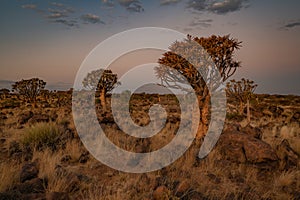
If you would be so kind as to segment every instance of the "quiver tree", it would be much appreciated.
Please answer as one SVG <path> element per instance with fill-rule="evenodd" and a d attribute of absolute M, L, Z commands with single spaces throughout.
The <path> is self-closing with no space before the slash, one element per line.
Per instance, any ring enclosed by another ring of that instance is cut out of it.
<path fill-rule="evenodd" d="M 201 38 L 189 36 L 183 41 L 176 41 L 169 47 L 169 51 L 163 54 L 163 57 L 159 59 L 158 63 L 160 64 L 156 69 L 156 76 L 160 79 L 162 84 L 172 88 L 184 90 L 186 89 L 182 85 L 185 81 L 182 77 L 175 73 L 174 70 L 176 71 L 186 79 L 195 92 L 198 98 L 200 113 L 201 118 L 197 138 L 203 136 L 207 131 L 209 122 L 210 104 L 210 97 L 209 90 L 217 90 L 223 82 L 233 75 L 238 67 L 240 67 L 240 62 L 234 61 L 234 52 L 240 48 L 241 44 L 238 40 L 229 37 L 229 35 L 225 36 L 213 36 L 206 38 L 201 37 Z M 214 64 L 215 68 L 211 68 Z"/>
<path fill-rule="evenodd" d="M 31 78 L 33 79 L 24 80 L 22 79 L 21 81 L 15 82 L 12 86 L 13 91 L 20 95 L 22 97 L 26 100 L 32 103 L 32 104 L 35 108 L 36 104 L 37 98 L 40 94 L 43 89 L 44 91 L 45 85 L 46 87 L 46 82 L 38 78 Z"/>
<path fill-rule="evenodd" d="M 112 74 L 114 73 L 110 70 L 106 69 L 99 69 L 91 72 L 87 74 L 82 83 L 84 88 L 88 89 L 89 90 L 95 91 L 95 96 L 100 98 L 100 102 L 103 110 L 105 111 L 107 110 L 106 103 L 106 96 L 108 92 L 112 91 L 115 87 L 119 85 L 117 74 Z"/>
<path fill-rule="evenodd" d="M 228 96 L 233 98 L 239 101 L 239 114 L 241 114 L 243 113 L 245 102 L 247 106 L 247 120 L 249 124 L 250 122 L 251 117 L 250 110 L 250 99 L 254 97 L 254 92 L 257 86 L 252 80 L 242 78 L 240 81 L 232 80 L 228 81 L 226 87 L 227 87 L 226 90 Z"/>

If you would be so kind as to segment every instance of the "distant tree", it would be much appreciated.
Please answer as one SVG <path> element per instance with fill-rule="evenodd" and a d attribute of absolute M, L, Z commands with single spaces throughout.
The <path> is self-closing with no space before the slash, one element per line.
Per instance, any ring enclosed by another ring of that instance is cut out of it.
<path fill-rule="evenodd" d="M 103 109 L 103 110 L 107 110 L 106 103 L 106 96 L 108 92 L 112 91 L 115 87 L 119 85 L 117 74 L 112 74 L 114 73 L 110 70 L 104 69 L 99 69 L 91 72 L 87 74 L 82 83 L 84 88 L 91 90 L 95 90 L 96 92 L 96 97 L 99 96 L 101 105 Z"/>
<path fill-rule="evenodd" d="M 44 90 L 46 83 L 46 82 L 38 78 L 31 78 L 33 79 L 23 80 L 19 81 L 14 83 L 12 86 L 13 91 L 20 95 L 26 100 L 27 100 L 32 103 L 35 108 L 36 104 L 37 96 L 40 95 L 41 91 Z"/>
<path fill-rule="evenodd" d="M 227 87 L 226 91 L 228 96 L 233 98 L 239 101 L 239 114 L 242 114 L 243 112 L 245 103 L 246 103 L 247 109 L 247 120 L 249 124 L 251 119 L 250 108 L 250 99 L 254 97 L 254 92 L 257 87 L 257 83 L 256 85 L 253 80 L 245 79 L 243 78 L 239 81 L 234 80 L 234 79 L 227 83 Z"/>
<path fill-rule="evenodd" d="M 10 90 L 5 88 L 1 89 L 0 90 L 0 95 L 1 99 L 6 99 L 9 94 L 10 94 Z"/>
<path fill-rule="evenodd" d="M 192 87 L 198 98 L 201 121 L 198 136 L 201 136 L 206 133 L 208 127 L 209 119 L 210 97 L 208 88 L 218 89 L 219 85 L 233 75 L 238 67 L 240 67 L 240 62 L 234 61 L 234 53 L 241 47 L 241 43 L 236 39 L 230 38 L 229 35 L 223 36 L 213 36 L 206 38 L 203 37 L 199 38 L 188 35 L 184 41 L 176 41 L 169 47 L 170 51 L 164 53 L 162 58 L 158 61 L 160 65 L 156 69 L 156 76 L 160 79 L 162 84 L 172 88 L 186 90 L 182 86 L 184 79 L 173 72 L 174 69 L 182 75 L 183 75 Z M 217 80 L 216 71 L 211 70 L 212 61 L 221 76 L 221 80 Z M 188 62 L 186 58 L 193 61 L 193 62 L 198 64 L 194 67 L 192 63 Z M 181 55 L 176 54 L 177 51 L 182 52 Z M 200 51 L 199 44 L 203 48 Z M 194 45 L 196 41 L 197 46 Z M 200 75 L 199 69 L 202 73 Z M 211 58 L 207 57 L 208 54 Z"/>

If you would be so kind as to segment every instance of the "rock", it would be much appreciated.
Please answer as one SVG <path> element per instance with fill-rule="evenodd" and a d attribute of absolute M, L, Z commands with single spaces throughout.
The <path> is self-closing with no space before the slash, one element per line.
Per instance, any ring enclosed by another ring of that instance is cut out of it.
<path fill-rule="evenodd" d="M 300 112 L 295 112 L 290 120 L 290 122 L 300 122 Z"/>
<path fill-rule="evenodd" d="M 221 179 L 214 174 L 210 173 L 207 174 L 207 175 L 211 181 L 212 181 L 217 184 L 219 184 L 221 181 Z"/>
<path fill-rule="evenodd" d="M 299 156 L 290 146 L 289 142 L 285 139 L 276 147 L 276 153 L 279 158 L 279 168 L 282 170 L 286 170 L 292 167 L 296 167 L 298 164 L 299 160 Z"/>
<path fill-rule="evenodd" d="M 14 188 L 14 190 L 19 192 L 23 194 L 38 193 L 43 193 L 45 192 L 45 188 L 44 186 L 46 185 L 44 181 L 42 179 L 38 178 L 36 178 L 29 180 L 24 182 L 24 183 L 17 184 Z"/>
<path fill-rule="evenodd" d="M 0 112 L 0 120 L 4 120 L 8 119 L 8 118 L 5 113 Z"/>
<path fill-rule="evenodd" d="M 70 155 L 65 155 L 61 158 L 61 162 L 66 163 L 64 162 L 68 162 L 73 159 L 72 158 Z"/>
<path fill-rule="evenodd" d="M 259 128 L 255 127 L 252 127 L 252 126 L 248 124 L 247 126 L 241 129 L 241 131 L 248 135 L 255 137 L 253 138 L 261 139 L 262 137 L 262 132 Z"/>
<path fill-rule="evenodd" d="M 180 197 L 181 196 L 188 192 L 191 188 L 191 187 L 188 180 L 183 180 L 183 181 L 179 183 L 176 189 L 176 196 Z"/>
<path fill-rule="evenodd" d="M 16 192 L 10 191 L 8 192 L 0 193 L 0 200 L 12 200 L 21 199 L 20 196 L 20 194 Z"/>
<path fill-rule="evenodd" d="M 283 109 L 283 108 L 273 105 L 272 105 L 268 108 L 272 113 L 274 117 L 276 117 L 280 116 L 284 110 Z"/>
<path fill-rule="evenodd" d="M 11 156 L 17 153 L 21 153 L 22 151 L 18 142 L 14 141 L 11 141 L 9 145 L 8 152 L 10 156 Z"/>
<path fill-rule="evenodd" d="M 170 195 L 170 191 L 169 190 L 167 187 L 162 185 L 162 186 L 157 187 L 153 193 L 153 200 L 168 200 Z"/>
<path fill-rule="evenodd" d="M 27 123 L 29 119 L 33 116 L 33 112 L 31 111 L 26 111 L 22 113 L 19 115 L 18 123 L 20 124 L 24 124 Z"/>
<path fill-rule="evenodd" d="M 255 164 L 261 167 L 271 167 L 277 165 L 278 158 L 275 152 L 270 145 L 262 141 L 257 139 L 252 136 L 238 131 L 232 132 L 225 132 L 221 135 L 216 148 L 217 148 L 221 155 L 226 159 L 234 162 L 241 163 L 248 163 Z"/>
<path fill-rule="evenodd" d="M 40 122 L 48 122 L 50 121 L 50 117 L 48 115 L 44 114 L 35 114 L 37 115 L 33 115 L 30 119 L 29 121 L 28 119 L 28 123 L 32 124 Z"/>
<path fill-rule="evenodd" d="M 47 194 L 46 195 L 46 200 L 69 200 L 70 198 L 68 194 L 63 192 L 52 192 Z"/>
<path fill-rule="evenodd" d="M 79 163 L 86 163 L 89 159 L 89 152 L 87 151 L 83 153 L 80 155 L 78 162 L 79 160 Z"/>
<path fill-rule="evenodd" d="M 28 163 L 23 166 L 20 173 L 20 182 L 22 183 L 28 180 L 30 180 L 34 178 L 37 178 L 39 171 L 37 165 L 38 164 L 34 162 L 32 163 Z"/>
<path fill-rule="evenodd" d="M 0 138 L 0 143 L 1 145 L 5 143 L 6 142 L 6 138 Z"/>
<path fill-rule="evenodd" d="M 240 124 L 238 123 L 232 123 L 228 124 L 225 124 L 224 131 L 225 132 L 240 131 L 242 128 Z"/>

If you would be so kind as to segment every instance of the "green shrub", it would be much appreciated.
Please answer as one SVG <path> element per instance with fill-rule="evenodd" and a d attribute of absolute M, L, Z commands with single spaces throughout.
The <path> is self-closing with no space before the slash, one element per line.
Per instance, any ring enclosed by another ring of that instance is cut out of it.
<path fill-rule="evenodd" d="M 25 130 L 25 132 L 24 136 L 22 140 L 23 145 L 32 147 L 40 150 L 46 147 L 51 147 L 49 148 L 55 149 L 56 146 L 58 141 L 58 137 L 60 134 L 60 130 L 58 126 L 54 123 L 38 123 L 33 126 Z"/>

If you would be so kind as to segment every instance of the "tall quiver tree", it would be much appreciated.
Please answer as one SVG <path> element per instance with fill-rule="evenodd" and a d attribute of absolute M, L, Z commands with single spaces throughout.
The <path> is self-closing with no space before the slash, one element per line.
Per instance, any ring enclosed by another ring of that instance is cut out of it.
<path fill-rule="evenodd" d="M 254 96 L 254 92 L 257 87 L 257 84 L 254 83 L 254 81 L 247 79 L 242 78 L 240 81 L 232 80 L 230 80 L 227 84 L 227 86 L 226 91 L 228 96 L 235 99 L 239 101 L 239 114 L 242 114 L 244 110 L 244 106 L 246 102 L 247 110 L 247 121 L 249 124 L 251 119 L 250 106 L 250 101 Z"/>
<path fill-rule="evenodd" d="M 32 103 L 33 107 L 36 107 L 36 104 L 37 98 L 45 87 L 46 86 L 46 82 L 38 78 L 33 78 L 31 79 L 18 81 L 13 84 L 12 86 L 12 90 L 21 96 L 25 100 L 30 101 L 28 102 Z"/>
<path fill-rule="evenodd" d="M 82 83 L 84 88 L 88 89 L 89 90 L 95 91 L 95 96 L 100 98 L 100 101 L 103 111 L 107 111 L 106 100 L 106 96 L 108 92 L 112 91 L 115 87 L 119 85 L 117 74 L 114 74 L 111 70 L 107 69 L 99 69 L 91 72 L 87 74 Z"/>
<path fill-rule="evenodd" d="M 235 39 L 229 37 L 229 35 L 223 36 L 213 36 L 206 38 L 203 37 L 199 38 L 188 35 L 184 41 L 176 41 L 169 47 L 169 51 L 163 54 L 163 57 L 159 59 L 158 63 L 160 64 L 156 69 L 156 76 L 160 79 L 162 84 L 171 87 L 178 89 L 182 88 L 180 83 L 184 82 L 182 78 L 173 73 L 172 70 L 175 70 L 185 77 L 194 90 L 198 98 L 200 113 L 200 118 L 201 116 L 197 137 L 199 138 L 206 134 L 208 128 L 210 112 L 210 89 L 216 89 L 225 81 L 234 74 L 237 68 L 240 67 L 240 62 L 234 61 L 234 54 L 241 46 L 241 42 Z M 211 69 L 212 61 L 221 77 L 220 79 L 216 79 L 216 72 Z M 195 66 L 188 61 L 191 61 L 197 65 Z M 198 47 L 194 46 L 196 42 Z M 180 55 L 175 52 L 181 52 Z"/>

